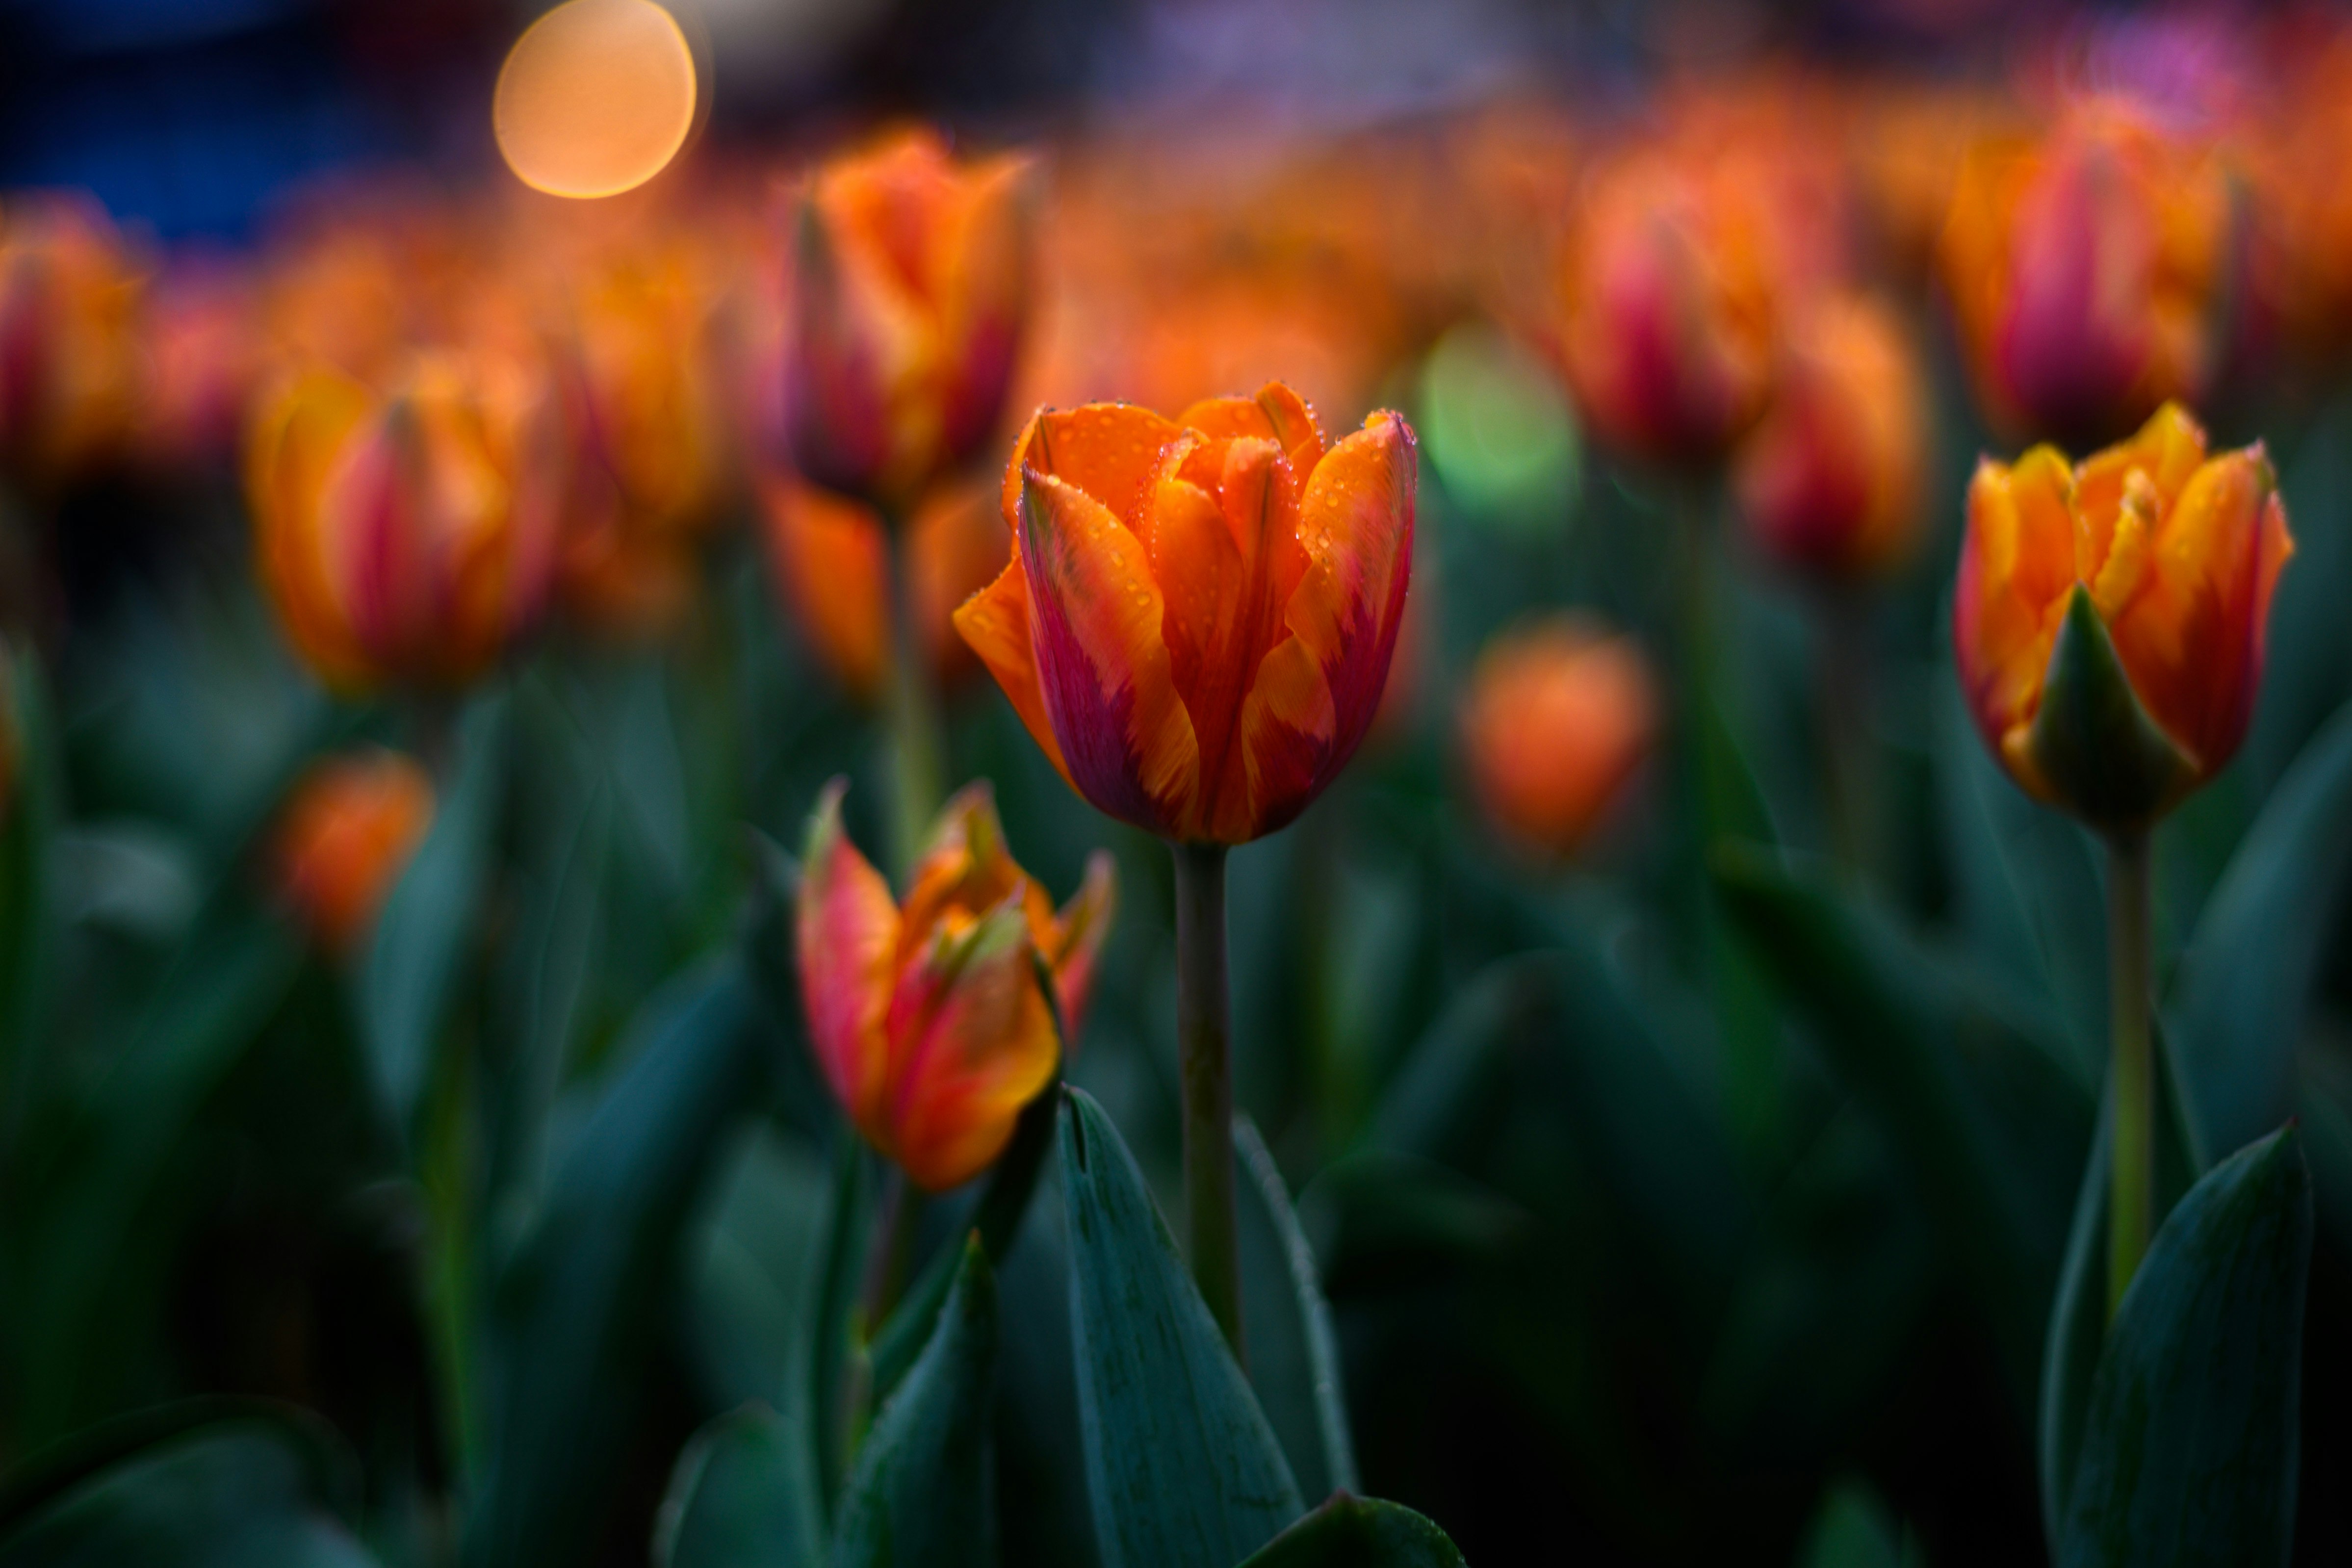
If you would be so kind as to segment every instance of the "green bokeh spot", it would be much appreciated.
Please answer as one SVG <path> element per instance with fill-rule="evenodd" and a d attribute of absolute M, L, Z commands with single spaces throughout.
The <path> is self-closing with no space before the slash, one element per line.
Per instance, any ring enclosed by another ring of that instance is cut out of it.
<path fill-rule="evenodd" d="M 1471 321 L 1456 326 L 1443 337 L 1423 363 L 1420 390 L 1423 448 L 1442 484 L 1473 521 L 1528 533 L 1565 525 L 1572 509 L 1582 458 L 1580 435 L 1569 405 L 1543 365 L 1489 322 Z"/>

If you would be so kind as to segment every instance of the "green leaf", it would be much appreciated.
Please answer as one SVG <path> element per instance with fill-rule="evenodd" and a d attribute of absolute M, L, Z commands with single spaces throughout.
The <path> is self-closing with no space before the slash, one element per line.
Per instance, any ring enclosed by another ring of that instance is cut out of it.
<path fill-rule="evenodd" d="M 812 1460 L 792 1424 L 765 1406 L 753 1404 L 719 1416 L 698 1432 L 682 1452 L 656 1521 L 652 1552 L 656 1568 L 814 1568 L 821 1559 L 820 1517 L 813 1490 Z"/>
<path fill-rule="evenodd" d="M 2352 706 L 2339 711 L 2288 770 L 2237 851 L 2204 910 L 2180 966 L 2168 1015 L 2199 1147 L 2209 1152 L 2238 1148 L 2291 1113 L 2295 1090 L 2295 1054 L 2315 977 L 2352 847 Z"/>
<path fill-rule="evenodd" d="M 2187 788 L 2195 769 L 2187 756 L 2145 712 L 2086 588 L 2078 582 L 2072 591 L 2045 676 L 2042 697 L 2029 735 L 2028 748 L 2064 809 L 2095 824 L 2121 827 L 2144 823 Z"/>
<path fill-rule="evenodd" d="M 2092 1388 L 2058 1560 L 2066 1568 L 2170 1563 L 2284 1565 L 2293 1550 L 2298 1477 L 2302 1342 L 2313 1223 L 2310 1176 L 2294 1131 L 2289 1127 L 2238 1152 L 2199 1181 L 2159 1229 L 2118 1311 Z"/>
<path fill-rule="evenodd" d="M 1906 1568 L 1916 1554 L 1905 1552 L 1904 1532 L 1881 1500 L 1866 1485 L 1851 1481 L 1831 1489 L 1809 1529 L 1798 1560 L 1801 1568 Z"/>
<path fill-rule="evenodd" d="M 853 1358 L 860 1267 L 867 1247 L 871 1200 L 866 1179 L 867 1155 L 857 1133 L 845 1123 L 836 1127 L 835 1167 L 824 1226 L 818 1241 L 817 1268 L 809 1279 L 810 1299 L 803 1313 L 807 1337 L 801 1362 L 806 1376 L 806 1404 L 820 1498 L 830 1522 L 832 1503 L 845 1478 L 850 1433 L 847 1375 Z"/>
<path fill-rule="evenodd" d="M 1250 1118 L 1243 1114 L 1234 1120 L 1241 1274 L 1244 1290 L 1244 1336 L 1250 1354 L 1249 1380 L 1289 1459 L 1302 1494 L 1319 1497 L 1358 1489 L 1352 1439 L 1345 1406 L 1337 1347 L 1315 1256 L 1299 1227 L 1279 1170 Z"/>
<path fill-rule="evenodd" d="M 46 687 L 34 653 L 0 645 L 1 714 L 0 774 L 0 1158 L 8 1155 L 38 1089 L 37 1055 L 53 986 L 51 896 L 52 844 L 62 803 L 63 783 Z"/>
<path fill-rule="evenodd" d="M 505 778 L 508 698 L 495 687 L 470 700 L 458 723 L 457 777 L 443 791 L 430 831 L 386 901 L 367 955 L 359 989 L 362 1030 L 387 1125 L 404 1142 L 413 1136 L 433 1064 L 435 1047 L 473 932 Z"/>
<path fill-rule="evenodd" d="M 371 1568 L 375 1560 L 356 1542 L 332 1505 L 332 1478 L 323 1475 L 315 1443 L 280 1418 L 249 1415 L 211 1422 L 163 1437 L 73 1480 L 0 1537 L 0 1568 Z"/>
<path fill-rule="evenodd" d="M 544 1207 L 497 1282 L 489 1326 L 488 1455 L 481 1494 L 467 1522 L 462 1560 L 483 1568 L 577 1563 L 589 1554 L 629 1434 L 632 1407 L 669 1314 L 686 1220 L 730 1124 L 751 1096 L 760 1062 L 748 987 L 733 964 L 719 963 L 677 983 L 650 1001 L 639 1026 L 642 1041 L 601 1092 L 552 1180 Z"/>
<path fill-rule="evenodd" d="M 1239 1568 L 1465 1568 L 1462 1553 L 1436 1525 L 1417 1512 L 1394 1503 L 1358 1498 L 1342 1491 L 1334 1495 L 1241 1564 Z"/>
<path fill-rule="evenodd" d="M 1083 1445 L 1098 1542 L 1106 1568 L 1188 1568 L 1240 1562 L 1299 1516 L 1303 1507 L 1281 1448 L 1181 1260 L 1123 1140 L 1092 1097 L 1074 1089 L 1065 1092 L 1060 1129 L 1061 1176 L 1069 1218 L 1074 1333 Z"/>
<path fill-rule="evenodd" d="M 961 1248 L 959 1270 L 929 1345 L 881 1412 L 858 1455 L 856 1469 L 843 1498 L 832 1557 L 835 1568 L 958 1568 L 995 1563 L 994 1470 L 991 1426 L 998 1327 L 994 1281 L 986 1255 L 976 1236 Z"/>

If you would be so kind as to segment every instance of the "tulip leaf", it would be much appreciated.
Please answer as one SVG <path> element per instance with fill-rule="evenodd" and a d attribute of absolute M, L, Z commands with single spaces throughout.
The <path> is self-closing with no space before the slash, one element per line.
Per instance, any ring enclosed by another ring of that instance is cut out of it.
<path fill-rule="evenodd" d="M 733 964 L 719 963 L 677 982 L 646 1005 L 624 1064 L 601 1090 L 552 1177 L 544 1204 L 496 1283 L 488 1329 L 488 1460 L 479 1497 L 467 1522 L 462 1561 L 481 1568 L 576 1563 L 587 1557 L 629 1433 L 631 1412 L 670 1310 L 686 1221 L 730 1123 L 753 1092 L 760 1060 L 749 988 Z"/>
<path fill-rule="evenodd" d="M 1888 1512 L 1881 1500 L 1868 1487 L 1850 1481 L 1836 1487 L 1827 1495 L 1808 1531 L 1798 1559 L 1799 1568 L 1909 1568 L 1917 1562 L 1916 1551 L 1906 1551 L 1905 1532 Z"/>
<path fill-rule="evenodd" d="M 1065 1092 L 1060 1129 L 1061 1176 L 1069 1219 L 1074 1334 L 1083 1447 L 1099 1549 L 1107 1568 L 1188 1568 L 1241 1562 L 1299 1516 L 1304 1508 L 1278 1442 L 1194 1284 L 1122 1138 L 1092 1097 L 1074 1089 Z"/>
<path fill-rule="evenodd" d="M 871 1199 L 866 1177 L 867 1155 L 858 1134 L 845 1123 L 836 1128 L 834 1174 L 803 1319 L 807 1335 L 801 1363 L 806 1376 L 806 1403 L 820 1501 L 830 1522 L 832 1503 L 847 1474 L 850 1419 L 847 1378 L 852 1361 L 860 1265 L 866 1250 Z"/>
<path fill-rule="evenodd" d="M 64 789 L 46 690 L 36 657 L 29 650 L 0 647 L 0 1158 L 11 1153 L 37 1088 L 36 1043 L 40 1038 L 55 970 L 48 959 L 53 930 L 49 915 L 52 848 Z"/>
<path fill-rule="evenodd" d="M 509 700 L 502 691 L 493 690 L 470 701 L 458 723 L 457 775 L 443 789 L 430 829 L 379 915 L 360 985 L 360 1023 L 388 1126 L 404 1142 L 413 1136 L 432 1070 L 436 1045 L 471 940 L 503 790 Z"/>
<path fill-rule="evenodd" d="M 70 1478 L 0 1534 L 0 1568 L 372 1568 L 376 1561 L 353 1537 L 337 1506 L 346 1493 L 320 1449 L 325 1436 L 287 1417 L 254 1413 L 217 1418 L 166 1434 Z"/>
<path fill-rule="evenodd" d="M 2105 1568 L 2158 1562 L 2284 1565 L 2293 1551 L 2298 1477 L 2303 1331 L 2313 1226 L 2310 1176 L 2297 1136 L 2290 1126 L 2241 1150 L 2206 1175 L 2165 1220 L 2119 1308 L 2092 1385 L 2057 1558 L 2063 1568 Z"/>
<path fill-rule="evenodd" d="M 2028 736 L 2028 750 L 2066 810 L 2096 824 L 2144 824 L 2194 778 L 2194 764 L 2147 714 L 2086 588 L 2078 582 L 2073 590 L 2048 664 L 2041 702 Z"/>
<path fill-rule="evenodd" d="M 697 1433 L 681 1454 L 656 1521 L 652 1556 L 656 1568 L 814 1568 L 821 1562 L 820 1519 L 811 1483 L 810 1459 L 792 1424 L 763 1405 L 752 1404 L 717 1417 Z"/>
<path fill-rule="evenodd" d="M 1343 1490 L 1335 1494 L 1242 1563 L 1239 1568 L 1465 1568 L 1462 1553 L 1438 1526 L 1416 1511 L 1395 1503 L 1355 1497 Z"/>
<path fill-rule="evenodd" d="M 1315 1257 L 1301 1231 L 1281 1174 L 1254 1124 L 1244 1114 L 1235 1119 L 1240 1249 L 1249 1378 L 1305 1495 L 1324 1496 L 1335 1490 L 1352 1491 L 1359 1486 L 1335 1339 Z"/>
<path fill-rule="evenodd" d="M 986 1253 L 976 1235 L 958 1249 L 959 1270 L 929 1345 L 883 1407 L 858 1453 L 856 1468 L 841 1502 L 831 1560 L 835 1568 L 950 1568 L 994 1563 L 996 1542 L 992 1419 L 998 1332 L 995 1284 Z"/>
<path fill-rule="evenodd" d="M 2206 906 L 2180 965 L 2168 1017 L 2199 1146 L 2210 1153 L 2235 1149 L 2284 1118 L 2294 1108 L 2296 1051 L 2314 979 L 2352 850 L 2352 706 L 2347 706 L 2324 727 L 2284 776 L 2236 852 Z"/>

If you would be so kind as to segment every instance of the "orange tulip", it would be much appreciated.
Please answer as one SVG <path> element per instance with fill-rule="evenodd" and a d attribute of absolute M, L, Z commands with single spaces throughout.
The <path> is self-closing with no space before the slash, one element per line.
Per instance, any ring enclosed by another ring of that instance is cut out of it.
<path fill-rule="evenodd" d="M 2095 100 L 2077 106 L 2039 146 L 1999 140 L 1978 148 L 1965 161 L 1943 239 L 1944 278 L 1979 392 L 1995 419 L 2006 426 L 2062 440 L 2106 441 L 2126 431 L 2167 400 L 2198 396 L 2221 363 L 2234 225 L 2228 175 L 2210 149 L 2171 139 L 2124 103 Z"/>
<path fill-rule="evenodd" d="M 385 900 L 429 831 L 435 810 L 435 790 L 424 769 L 409 757 L 373 748 L 314 764 L 294 790 L 275 830 L 270 854 L 275 886 L 325 948 L 349 955 L 367 937 Z"/>
<path fill-rule="evenodd" d="M 1884 307 L 1860 298 L 1830 296 L 1813 304 L 1791 328 L 1770 410 L 1737 456 L 1732 482 L 1745 518 L 1764 550 L 1791 567 L 1833 580 L 1853 580 L 1884 570 L 1904 560 L 1919 540 L 1927 435 L 1926 395 L 1918 365 L 1897 321 Z"/>
<path fill-rule="evenodd" d="M 889 645 L 887 549 L 879 517 L 860 503 L 781 476 L 762 486 L 762 507 L 771 568 L 778 593 L 813 651 L 841 684 L 860 702 L 878 702 L 883 695 Z M 910 520 L 908 544 L 919 636 L 942 685 L 967 673 L 975 664 L 971 650 L 954 632 L 953 612 L 994 578 L 1005 559 L 1009 537 L 987 486 L 952 486 L 932 492 Z"/>
<path fill-rule="evenodd" d="M 2137 435 L 2074 466 L 2054 447 L 2035 447 L 2011 466 L 1984 459 L 1970 486 L 1968 528 L 1956 587 L 1954 644 L 1965 695 L 1986 742 L 2024 789 L 2106 829 L 2142 826 L 2223 768 L 2244 737 L 2259 685 L 2272 591 L 2293 547 L 2272 468 L 2260 444 L 2208 457 L 2205 433 L 2177 405 L 2166 404 Z"/>
<path fill-rule="evenodd" d="M 1174 422 L 1133 404 L 1103 403 L 1035 415 L 1015 446 L 1003 481 L 1003 510 L 1014 534 L 1012 559 L 996 580 L 958 612 L 955 622 L 1070 786 L 1102 810 L 1171 841 L 1243 843 L 1287 824 L 1329 784 L 1354 752 L 1379 707 L 1408 592 L 1417 478 L 1415 437 L 1400 415 L 1381 411 L 1334 445 L 1297 394 L 1275 382 L 1255 396 L 1199 402 Z"/>
<path fill-rule="evenodd" d="M 484 670 L 542 604 L 551 566 L 562 480 L 559 423 L 541 381 L 529 367 L 495 355 L 443 352 L 418 356 L 387 395 L 323 367 L 296 374 L 267 400 L 248 442 L 247 476 L 262 578 L 296 651 L 331 685 L 350 689 L 394 681 L 429 685 L 461 685 Z"/>
<path fill-rule="evenodd" d="M 1030 301 L 1034 202 L 1027 160 L 1011 156 L 960 166 L 936 134 L 916 130 L 823 167 L 798 207 L 791 331 L 785 356 L 785 416 L 793 466 L 817 483 L 901 513 L 942 473 L 973 455 L 996 430 Z"/>
<path fill-rule="evenodd" d="M 219 264 L 197 264 L 167 276 L 153 291 L 146 316 L 144 387 L 135 435 L 140 452 L 147 460 L 168 469 L 227 465 L 236 452 L 240 423 L 259 368 L 254 301 L 246 279 Z"/>
<path fill-rule="evenodd" d="M 846 785 L 838 779 L 824 792 L 811 825 L 797 905 L 796 954 L 813 1050 L 841 1105 L 868 1141 L 919 1186 L 936 1192 L 964 1183 L 1003 1152 L 1021 1109 L 1050 1082 L 1058 1058 L 1057 1036 L 1035 967 L 1044 960 L 1066 1025 L 1075 1039 L 1116 894 L 1108 854 L 1095 853 L 1079 893 L 1060 912 L 1008 853 L 987 783 L 969 785 L 944 808 L 901 903 L 844 832 L 839 808 Z"/>
<path fill-rule="evenodd" d="M 1567 856 L 1584 842 L 1650 752 L 1657 729 L 1658 700 L 1649 666 L 1631 640 L 1608 636 L 1575 615 L 1559 615 L 1498 638 L 1482 653 L 1471 679 L 1462 726 L 1463 745 L 1473 789 L 1491 822 L 1512 841 L 1549 855 Z"/>
<path fill-rule="evenodd" d="M 63 198 L 31 200 L 0 214 L 0 463 L 17 478 L 43 487 L 67 480 L 112 452 L 126 435 L 136 404 L 138 357 L 135 329 L 142 284 L 106 214 L 90 205 Z"/>
<path fill-rule="evenodd" d="M 1625 159 L 1604 172 L 1590 193 L 1569 238 L 1560 285 L 1565 309 L 1555 345 L 1572 392 L 1591 425 L 1610 444 L 1643 460 L 1670 465 L 1718 463 L 1762 412 L 1769 387 L 1774 308 L 1763 225 L 1747 200 L 1685 161 L 1660 153 Z"/>

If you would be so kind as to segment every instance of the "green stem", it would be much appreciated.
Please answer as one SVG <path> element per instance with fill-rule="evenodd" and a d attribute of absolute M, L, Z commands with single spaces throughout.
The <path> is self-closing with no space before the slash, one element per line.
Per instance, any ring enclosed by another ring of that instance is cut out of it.
<path fill-rule="evenodd" d="M 1191 1260 L 1202 1294 L 1238 1359 L 1244 1353 L 1239 1301 L 1229 1000 L 1225 922 L 1225 845 L 1177 843 L 1171 845 L 1174 866 L 1178 981 L 1178 1025 L 1183 1103 L 1183 1158 Z"/>
<path fill-rule="evenodd" d="M 2111 1018 L 2115 1111 L 2110 1195 L 2109 1314 L 2112 1319 L 2147 1249 L 2154 1218 L 2154 1064 L 2151 1040 L 2150 864 L 2148 836 L 2144 829 L 2116 833 L 2110 838 L 2108 879 Z"/>
<path fill-rule="evenodd" d="M 945 797 L 942 728 L 939 699 L 918 619 L 907 520 L 886 513 L 883 520 L 887 547 L 887 576 L 890 622 L 889 667 L 887 678 L 886 716 L 892 749 L 893 837 L 891 847 L 895 870 L 903 874 L 913 866 L 932 821 Z"/>
<path fill-rule="evenodd" d="M 1821 665 L 1817 695 L 1821 712 L 1824 796 L 1831 852 L 1840 870 L 1857 880 L 1867 872 L 1875 838 L 1868 726 L 1870 689 L 1863 603 L 1850 593 L 1836 591 L 1822 602 L 1819 632 Z"/>

